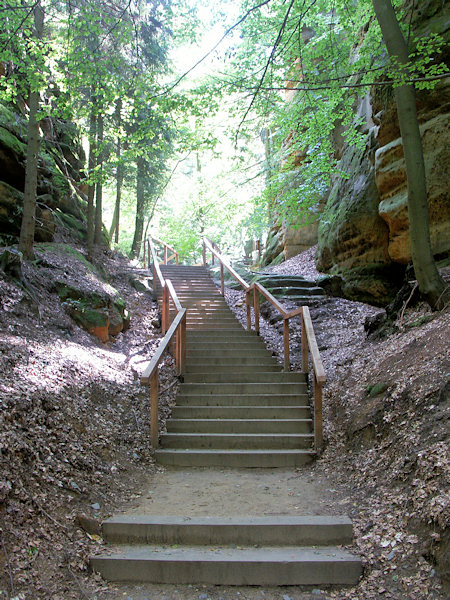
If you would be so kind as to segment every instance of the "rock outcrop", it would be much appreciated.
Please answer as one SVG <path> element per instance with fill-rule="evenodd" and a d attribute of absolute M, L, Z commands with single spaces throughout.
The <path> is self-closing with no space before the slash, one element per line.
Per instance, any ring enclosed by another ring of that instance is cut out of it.
<path fill-rule="evenodd" d="M 78 229 L 83 228 L 85 219 L 84 212 L 84 198 L 79 186 L 81 169 L 84 163 L 84 156 L 82 148 L 76 138 L 75 126 L 69 123 L 54 121 L 50 122 L 47 118 L 41 125 L 44 135 L 41 144 L 38 166 L 36 224 L 35 240 L 39 242 L 52 242 L 56 228 L 57 210 L 61 214 L 70 216 L 78 225 Z M 12 109 L 0 104 L 0 244 L 16 243 L 20 230 L 22 212 L 26 157 L 26 120 Z M 72 228 L 67 221 L 58 220 L 62 225 Z"/>
<path fill-rule="evenodd" d="M 374 87 L 369 97 L 359 101 L 357 113 L 365 118 L 361 129 L 367 133 L 365 150 L 361 151 L 353 147 L 344 146 L 340 166 L 351 176 L 346 180 L 336 180 L 329 195 L 319 226 L 317 269 L 342 278 L 342 292 L 345 297 L 381 305 L 389 303 L 402 284 L 402 272 L 411 259 L 407 203 L 407 186 L 402 144 L 392 89 Z M 439 257 L 448 257 L 450 250 L 450 196 L 448 188 L 448 174 L 450 159 L 450 78 L 441 80 L 432 91 L 424 90 L 417 93 L 418 116 L 421 130 L 427 181 L 431 241 L 434 254 Z M 415 29 L 425 34 L 432 30 L 444 35 L 448 26 L 442 18 L 442 5 L 431 0 L 415 16 Z"/>

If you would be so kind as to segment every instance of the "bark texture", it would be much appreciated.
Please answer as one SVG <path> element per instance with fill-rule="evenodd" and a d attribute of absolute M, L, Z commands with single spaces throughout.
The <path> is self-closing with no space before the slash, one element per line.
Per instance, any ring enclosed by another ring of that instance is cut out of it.
<path fill-rule="evenodd" d="M 27 132 L 27 150 L 24 195 L 23 212 L 19 242 L 19 249 L 23 254 L 26 259 L 32 259 L 35 228 L 36 196 L 37 186 L 37 164 L 40 144 L 39 133 L 39 125 L 37 119 L 40 101 L 40 95 L 39 91 L 31 91 L 29 99 L 29 116 Z M 34 15 L 35 35 L 37 39 L 42 39 L 44 23 L 44 12 L 39 1 L 34 8 Z"/>

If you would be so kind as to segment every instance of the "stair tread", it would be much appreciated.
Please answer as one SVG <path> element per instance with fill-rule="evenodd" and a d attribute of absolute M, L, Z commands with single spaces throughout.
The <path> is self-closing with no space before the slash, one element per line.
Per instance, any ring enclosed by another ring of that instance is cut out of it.
<path fill-rule="evenodd" d="M 257 548 L 253 547 L 211 546 L 189 546 L 181 545 L 177 548 L 146 544 L 142 545 L 122 546 L 119 552 L 113 554 L 99 555 L 93 559 L 112 560 L 122 560 L 128 558 L 134 560 L 152 560 L 156 561 L 167 560 L 175 562 L 198 561 L 214 562 L 218 560 L 230 562 L 252 562 L 263 563 L 281 562 L 285 563 L 302 561 L 315 562 L 331 561 L 336 562 L 348 561 L 360 563 L 360 558 L 347 550 L 334 546 L 286 546 L 278 547 L 274 546 Z"/>
<path fill-rule="evenodd" d="M 219 526 L 227 526 L 232 525 L 241 526 L 245 525 L 264 526 L 276 526 L 280 525 L 301 526 L 325 526 L 339 524 L 352 525 L 351 519 L 346 515 L 295 515 L 243 516 L 222 517 L 214 516 L 192 516 L 192 517 L 169 515 L 128 514 L 108 518 L 104 523 L 136 523 L 145 525 L 158 524 L 170 525 L 177 524 L 188 527 L 198 525 Z"/>

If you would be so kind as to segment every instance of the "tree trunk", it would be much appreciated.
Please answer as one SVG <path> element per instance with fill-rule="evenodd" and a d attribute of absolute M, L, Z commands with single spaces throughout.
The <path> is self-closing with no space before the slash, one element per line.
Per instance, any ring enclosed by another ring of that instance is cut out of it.
<path fill-rule="evenodd" d="M 96 194 L 95 217 L 95 227 L 94 242 L 95 246 L 101 246 L 103 241 L 102 230 L 103 225 L 102 220 L 102 198 L 103 184 L 102 180 L 103 162 L 103 148 L 102 150 L 104 126 L 102 114 L 98 114 L 97 119 L 97 142 L 99 150 L 98 163 L 100 167 L 98 172 L 99 180 L 96 184 Z"/>
<path fill-rule="evenodd" d="M 121 134 L 120 130 L 121 122 L 122 99 L 118 99 L 116 106 L 116 114 L 117 124 L 119 131 L 117 139 L 117 148 L 116 155 L 117 161 L 116 184 L 116 198 L 114 212 L 110 232 L 109 231 L 111 240 L 114 238 L 115 243 L 118 244 L 119 240 L 120 205 L 121 201 L 121 194 L 124 176 L 123 171 L 123 165 L 121 161 Z"/>
<path fill-rule="evenodd" d="M 92 260 L 94 243 L 94 227 L 95 211 L 94 207 L 95 185 L 92 181 L 88 188 L 87 226 L 87 238 L 88 256 L 89 260 Z M 95 102 L 93 99 L 90 116 L 89 137 L 89 156 L 88 167 L 89 177 L 92 177 L 96 166 L 96 137 L 97 123 Z"/>
<path fill-rule="evenodd" d="M 37 119 L 37 114 L 39 109 L 40 97 L 39 91 L 30 91 L 29 108 L 29 116 L 27 132 L 27 150 L 25 180 L 23 212 L 19 242 L 19 249 L 27 260 L 34 258 L 33 249 L 35 226 L 36 197 L 37 183 L 37 163 L 40 143 L 39 136 L 39 125 Z M 34 8 L 34 16 L 35 34 L 37 39 L 42 39 L 44 22 L 44 13 L 39 1 Z"/>
<path fill-rule="evenodd" d="M 140 249 L 142 241 L 145 206 L 145 188 L 146 166 L 146 161 L 141 157 L 137 157 L 136 198 L 136 213 L 134 237 L 131 250 L 131 258 L 138 258 L 140 253 Z"/>
<path fill-rule="evenodd" d="M 408 211 L 411 251 L 413 264 L 420 291 L 434 309 L 442 308 L 448 300 L 449 291 L 439 273 L 432 255 L 429 226 L 429 214 L 427 198 L 426 181 L 422 144 L 417 115 L 414 85 L 408 84 L 395 87 L 394 90 L 405 159 L 408 191 Z M 401 65 L 409 62 L 409 53 L 407 45 L 401 31 L 393 8 L 390 0 L 372 0 L 376 16 L 390 57 L 397 57 Z"/>

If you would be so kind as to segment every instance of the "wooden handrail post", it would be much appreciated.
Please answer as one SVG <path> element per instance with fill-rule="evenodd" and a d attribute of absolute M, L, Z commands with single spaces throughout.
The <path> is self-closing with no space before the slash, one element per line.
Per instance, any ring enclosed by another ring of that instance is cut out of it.
<path fill-rule="evenodd" d="M 307 334 L 302 310 L 301 317 L 301 340 L 302 362 L 302 369 L 304 373 L 308 373 L 308 347 Z"/>
<path fill-rule="evenodd" d="M 317 382 L 316 378 L 314 373 L 314 425 L 315 447 L 316 452 L 320 452 L 322 450 L 323 442 L 323 428 L 322 405 L 322 384 Z"/>
<path fill-rule="evenodd" d="M 167 265 L 168 252 L 168 248 L 166 244 L 164 244 L 164 264 Z"/>
<path fill-rule="evenodd" d="M 284 371 L 290 371 L 290 344 L 289 335 L 290 337 L 289 328 L 289 319 L 283 319 L 283 328 L 284 350 Z"/>
<path fill-rule="evenodd" d="M 246 289 L 246 311 L 247 325 L 247 329 L 251 331 L 251 317 L 250 298 L 250 291 Z"/>
<path fill-rule="evenodd" d="M 165 334 L 169 327 L 169 292 L 165 284 L 162 291 L 162 333 Z"/>
<path fill-rule="evenodd" d="M 206 266 L 206 247 L 204 239 L 203 242 L 202 254 L 203 260 L 203 266 Z"/>
<path fill-rule="evenodd" d="M 223 297 L 224 295 L 224 267 L 222 263 L 220 263 L 220 267 L 221 285 L 221 293 Z"/>
<path fill-rule="evenodd" d="M 260 332 L 260 309 L 259 294 L 259 290 L 255 287 L 253 288 L 254 302 L 254 310 L 255 330 L 258 336 Z"/>
<path fill-rule="evenodd" d="M 179 256 L 177 252 L 176 254 L 176 265 L 180 264 L 179 263 Z"/>
<path fill-rule="evenodd" d="M 186 320 L 187 322 L 186 316 L 186 312 L 181 322 L 180 329 L 180 375 L 184 375 L 186 360 Z"/>
<path fill-rule="evenodd" d="M 159 384 L 159 372 L 157 368 L 152 374 L 150 380 L 150 432 L 151 444 L 153 448 L 157 448 L 159 444 L 158 427 L 158 406 Z"/>

